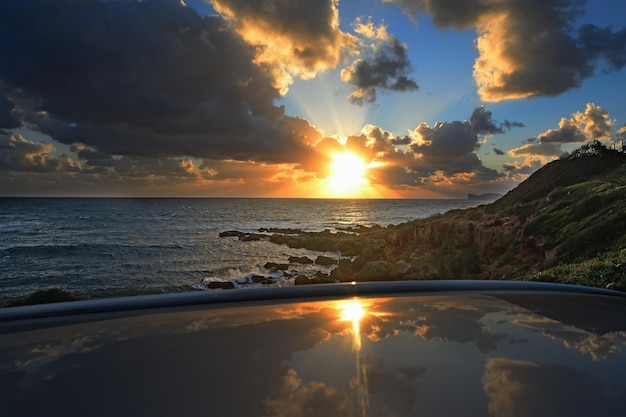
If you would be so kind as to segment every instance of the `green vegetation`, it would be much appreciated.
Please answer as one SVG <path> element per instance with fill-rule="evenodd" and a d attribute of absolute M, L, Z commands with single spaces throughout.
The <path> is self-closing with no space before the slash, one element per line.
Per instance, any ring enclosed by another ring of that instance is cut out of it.
<path fill-rule="evenodd" d="M 619 251 L 604 253 L 592 258 L 570 263 L 564 263 L 554 267 L 528 275 L 525 280 L 531 281 L 552 282 L 559 283 L 602 287 L 614 289 L 622 291 L 626 291 L 626 248 Z"/>

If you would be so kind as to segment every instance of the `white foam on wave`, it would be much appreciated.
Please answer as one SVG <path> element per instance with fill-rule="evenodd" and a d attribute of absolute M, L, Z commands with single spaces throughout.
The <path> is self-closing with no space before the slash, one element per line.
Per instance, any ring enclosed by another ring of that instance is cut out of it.
<path fill-rule="evenodd" d="M 294 277 L 285 277 L 282 271 L 274 270 L 267 270 L 261 267 L 257 271 L 245 273 L 245 274 L 237 270 L 230 270 L 229 273 L 233 275 L 229 278 L 223 278 L 212 276 L 205 277 L 200 283 L 192 285 L 193 289 L 204 290 L 212 290 L 215 288 L 209 288 L 210 283 L 224 283 L 229 282 L 233 284 L 235 288 L 250 288 L 294 286 Z"/>

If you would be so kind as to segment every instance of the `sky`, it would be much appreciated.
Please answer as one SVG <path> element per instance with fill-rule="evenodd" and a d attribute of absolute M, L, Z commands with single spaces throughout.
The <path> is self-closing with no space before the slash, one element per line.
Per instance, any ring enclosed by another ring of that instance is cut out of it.
<path fill-rule="evenodd" d="M 619 0 L 57 0 L 1 0 L 0 5 L 0 196 L 99 196 L 345 198 L 466 198 L 468 193 L 506 193 L 545 164 L 595 139 L 608 146 L 626 137 L 626 4 Z"/>

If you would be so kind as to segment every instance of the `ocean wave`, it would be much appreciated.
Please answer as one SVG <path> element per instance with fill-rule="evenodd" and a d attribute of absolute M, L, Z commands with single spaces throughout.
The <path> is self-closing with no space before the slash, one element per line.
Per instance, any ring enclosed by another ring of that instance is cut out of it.
<path fill-rule="evenodd" d="M 27 225 L 27 223 L 23 222 L 13 222 L 9 223 L 0 223 L 0 230 L 12 229 L 21 228 Z"/>
<path fill-rule="evenodd" d="M 306 232 L 344 229 L 348 226 L 378 224 L 382 226 L 467 205 L 467 201 L 407 200 L 327 200 L 289 199 L 136 199 L 17 199 L 0 206 L 0 300 L 8 296 L 25 295 L 32 290 L 54 286 L 87 294 L 116 293 L 125 288 L 169 291 L 174 288 L 207 290 L 211 282 L 227 282 L 235 288 L 294 285 L 297 277 L 315 278 L 317 273 L 328 275 L 331 271 L 318 265 L 290 264 L 285 274 L 263 269 L 266 263 L 287 263 L 290 256 L 307 256 L 313 258 L 324 253 L 292 248 L 265 241 L 249 242 L 218 238 L 219 232 L 231 230 L 260 234 L 259 229 L 299 229 Z M 335 258 L 341 255 L 325 253 Z"/>

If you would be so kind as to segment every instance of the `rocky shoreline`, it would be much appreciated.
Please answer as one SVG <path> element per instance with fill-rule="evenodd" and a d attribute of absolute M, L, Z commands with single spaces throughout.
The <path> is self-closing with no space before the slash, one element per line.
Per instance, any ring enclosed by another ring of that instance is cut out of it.
<path fill-rule="evenodd" d="M 274 286 L 278 283 L 288 281 L 295 285 L 302 285 L 338 282 L 330 277 L 330 272 L 346 259 L 339 254 L 337 258 L 324 255 L 319 255 L 313 258 L 306 256 L 289 256 L 285 263 L 266 262 L 261 269 L 261 273 L 250 273 L 244 276 L 227 281 L 222 280 L 208 279 L 196 287 L 196 289 L 233 289 L 237 286 Z M 249 233 L 234 231 L 229 231 L 218 234 L 221 237 L 237 237 L 240 241 L 245 242 L 260 240 L 270 240 L 271 235 L 263 235 L 263 233 Z M 305 265 L 319 268 L 310 268 L 308 273 L 303 272 L 300 267 Z"/>
<path fill-rule="evenodd" d="M 509 193 L 493 203 L 463 210 L 453 210 L 446 213 L 397 225 L 364 227 L 358 226 L 335 231 L 310 232 L 294 229 L 261 229 L 256 233 L 229 231 L 220 233 L 220 237 L 235 237 L 243 242 L 262 240 L 296 249 L 304 249 L 337 254 L 335 258 L 301 259 L 290 258 L 287 264 L 265 265 L 269 276 L 282 274 L 297 285 L 316 283 L 356 281 L 466 279 L 541 280 L 626 289 L 626 266 L 619 260 L 626 255 L 626 218 L 623 214 L 626 206 L 626 156 L 594 143 L 566 157 L 546 165 Z M 318 271 L 313 275 L 289 275 L 299 262 L 320 264 L 323 260 L 327 272 Z M 584 261 L 590 270 L 585 276 L 573 279 L 571 275 L 578 274 Z M 247 277 L 252 281 L 269 282 L 260 277 Z"/>
<path fill-rule="evenodd" d="M 246 232 L 230 230 L 219 233 L 220 238 L 236 238 L 243 243 L 262 240 L 296 249 L 307 249 L 320 252 L 335 253 L 335 257 L 319 255 L 314 258 L 303 256 L 289 256 L 286 263 L 267 262 L 263 267 L 264 274 L 249 274 L 235 280 L 238 285 L 274 285 L 278 279 L 291 279 L 294 285 L 302 285 L 380 279 L 381 275 L 389 272 L 377 264 L 371 264 L 364 269 L 364 260 L 369 256 L 384 250 L 386 242 L 382 235 L 386 229 L 379 226 L 366 227 L 360 225 L 355 227 L 347 227 L 336 231 L 326 230 L 319 232 L 307 232 L 297 229 L 286 229 L 270 228 L 260 229 L 255 232 Z M 235 288 L 235 283 L 228 281 L 210 281 L 206 283 L 206 289 L 224 289 Z M 298 273 L 298 265 L 314 265 L 323 268 L 307 274 Z M 395 279 L 398 277 L 391 276 L 387 279 Z"/>

